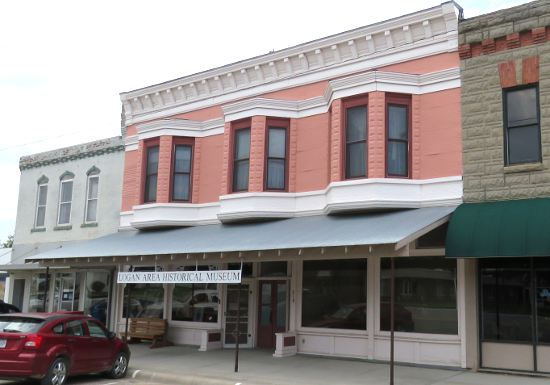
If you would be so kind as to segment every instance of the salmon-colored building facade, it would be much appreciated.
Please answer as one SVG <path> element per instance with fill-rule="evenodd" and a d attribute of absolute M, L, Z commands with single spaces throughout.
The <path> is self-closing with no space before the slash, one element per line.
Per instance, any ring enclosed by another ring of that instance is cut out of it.
<path fill-rule="evenodd" d="M 85 255 L 88 261 L 116 265 L 116 271 L 144 271 L 241 270 L 242 284 L 118 284 L 112 296 L 110 325 L 123 332 L 127 313 L 134 317 L 157 317 L 167 319 L 170 342 L 198 346 L 200 350 L 234 347 L 238 338 L 241 347 L 273 349 L 275 358 L 299 353 L 381 360 L 389 360 L 389 262 L 394 256 L 396 284 L 395 332 L 396 360 L 416 364 L 470 367 L 465 317 L 466 273 L 462 260 L 444 259 L 444 241 L 448 217 L 462 201 L 462 161 L 460 101 L 460 62 L 457 47 L 457 11 L 453 2 L 181 78 L 121 94 L 125 153 L 120 232 L 97 251 Z M 236 333 L 237 308 L 240 326 Z"/>

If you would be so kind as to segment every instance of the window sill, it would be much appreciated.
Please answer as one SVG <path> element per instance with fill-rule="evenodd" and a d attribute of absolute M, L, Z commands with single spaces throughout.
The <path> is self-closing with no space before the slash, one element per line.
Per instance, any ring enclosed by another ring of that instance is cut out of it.
<path fill-rule="evenodd" d="M 92 222 L 88 223 L 84 223 L 79 226 L 82 228 L 87 228 L 98 227 L 98 223 L 96 222 Z"/>
<path fill-rule="evenodd" d="M 72 225 L 57 225 L 59 226 L 55 226 L 53 230 L 56 231 L 70 230 L 72 229 Z"/>
<path fill-rule="evenodd" d="M 40 228 L 33 228 L 29 231 L 32 233 L 39 232 L 45 232 L 46 230 L 46 228 L 44 227 Z"/>
<path fill-rule="evenodd" d="M 505 174 L 514 173 L 528 172 L 533 171 L 541 171 L 545 169 L 544 164 L 540 162 L 535 162 L 537 163 L 530 163 L 520 164 L 508 166 L 504 166 L 503 171 Z"/>

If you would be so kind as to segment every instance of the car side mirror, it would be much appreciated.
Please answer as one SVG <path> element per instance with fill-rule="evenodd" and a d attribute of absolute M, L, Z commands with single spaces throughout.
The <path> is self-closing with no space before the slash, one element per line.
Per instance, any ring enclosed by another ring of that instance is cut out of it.
<path fill-rule="evenodd" d="M 114 332 L 108 332 L 108 338 L 111 339 L 111 340 L 116 338 L 116 333 Z"/>

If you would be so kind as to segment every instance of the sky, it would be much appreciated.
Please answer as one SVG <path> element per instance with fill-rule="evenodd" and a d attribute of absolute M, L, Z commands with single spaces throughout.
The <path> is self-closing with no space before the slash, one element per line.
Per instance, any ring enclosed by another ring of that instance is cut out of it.
<path fill-rule="evenodd" d="M 18 160 L 22 156 L 113 136 L 120 135 L 120 117 L 121 107 L 119 93 L 169 80 L 348 30 L 438 5 L 444 1 L 424 0 L 390 0 L 382 2 L 339 0 L 335 8 L 334 3 L 314 1 L 280 0 L 276 2 L 235 0 L 228 1 L 126 0 L 62 1 L 19 0 L 0 2 L 0 174 L 3 182 L 0 191 L 0 243 L 14 232 L 18 198 L 19 177 Z M 522 3 L 526 0 L 495 0 L 477 1 L 457 1 L 464 9 L 466 18 Z"/>

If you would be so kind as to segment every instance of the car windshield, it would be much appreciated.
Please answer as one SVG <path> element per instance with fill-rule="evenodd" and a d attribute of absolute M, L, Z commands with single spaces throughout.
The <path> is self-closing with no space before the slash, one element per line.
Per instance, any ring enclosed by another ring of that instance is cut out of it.
<path fill-rule="evenodd" d="M 8 333 L 28 333 L 37 331 L 45 320 L 41 319 L 25 317 L 0 317 L 0 331 Z"/>

